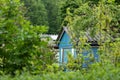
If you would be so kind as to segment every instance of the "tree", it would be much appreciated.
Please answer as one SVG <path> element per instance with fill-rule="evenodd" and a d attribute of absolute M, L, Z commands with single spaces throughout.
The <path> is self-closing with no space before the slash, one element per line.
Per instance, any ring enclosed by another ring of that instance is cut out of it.
<path fill-rule="evenodd" d="M 75 48 L 78 52 L 76 53 L 81 54 L 84 48 L 85 49 L 89 50 L 88 49 L 90 46 L 86 44 L 87 38 L 85 37 L 87 29 L 88 30 L 90 30 L 91 35 L 89 35 L 93 37 L 97 34 L 101 34 L 103 35 L 99 38 L 101 39 L 97 41 L 100 46 L 99 48 L 99 52 L 101 57 L 101 61 L 103 61 L 104 62 L 100 62 L 103 64 L 107 62 L 111 62 L 109 63 L 116 65 L 116 61 L 119 66 L 119 63 L 120 53 L 118 50 L 116 53 L 117 48 L 119 45 L 118 41 L 120 40 L 118 39 L 117 41 L 116 38 L 118 38 L 119 38 L 119 33 L 118 33 L 119 27 L 119 18 L 120 20 L 118 13 L 120 12 L 119 7 L 119 5 L 114 4 L 114 0 L 112 1 L 107 1 L 101 0 L 103 1 L 99 1 L 98 4 L 95 4 L 91 6 L 91 2 L 86 2 L 82 1 L 78 4 L 80 4 L 78 8 L 73 9 L 73 6 L 71 9 L 71 5 L 69 7 L 65 8 L 66 13 L 64 14 L 68 15 L 63 19 L 67 21 L 68 30 L 70 30 L 70 35 L 72 38 L 72 42 Z M 113 39 L 110 37 L 114 37 L 115 38 L 114 40 L 116 42 L 112 44 L 111 42 L 113 42 Z M 110 48 L 111 46 L 110 47 L 111 43 L 113 47 L 114 46 L 114 50 L 112 46 L 112 48 Z M 107 37 L 109 36 L 110 36 L 108 40 Z M 118 35 L 116 35 L 116 31 L 118 34 Z M 113 28 L 114 28 L 114 30 L 110 29 Z M 72 2 L 70 3 L 68 4 L 72 4 Z M 114 26 L 112 25 L 116 25 L 116 27 Z M 66 5 L 68 5 L 67 3 Z M 115 37 L 113 36 L 117 36 Z"/>
<path fill-rule="evenodd" d="M 79 8 L 80 4 L 78 3 L 82 1 L 76 0 L 66 0 L 64 4 L 61 8 L 61 18 L 62 16 L 61 20 L 63 21 L 63 26 L 65 26 L 69 23 L 65 18 L 68 16 L 67 11 L 69 8 L 70 13 L 74 14 L 75 9 Z M 71 14 L 71 16 L 72 16 L 72 15 Z"/>
<path fill-rule="evenodd" d="M 21 72 L 24 70 L 28 71 L 31 73 L 35 74 L 40 73 L 45 69 L 48 64 L 52 64 L 54 61 L 54 55 L 48 47 L 47 41 L 45 41 L 41 40 L 40 35 L 45 32 L 47 31 L 47 27 L 43 26 L 32 26 L 29 21 L 26 20 L 24 16 L 25 9 L 22 3 L 21 4 L 19 0 L 1 0 L 0 5 L 0 40 L 0 53 L 1 51 L 0 58 L 0 67 L 3 73 L 6 73 L 15 74 L 16 71 Z"/>
<path fill-rule="evenodd" d="M 24 2 L 26 7 L 27 7 L 28 11 L 26 14 L 26 17 L 28 17 L 32 24 L 35 25 L 44 25 L 49 26 L 48 34 L 49 33 L 54 33 L 52 34 L 57 33 L 58 33 L 59 30 L 61 25 L 61 21 L 60 10 L 60 5 L 62 1 L 58 0 L 60 1 L 56 0 L 58 1 L 54 0 L 20 0 Z"/>
<path fill-rule="evenodd" d="M 53 33 L 58 33 L 61 26 L 61 22 L 60 9 L 60 3 L 63 1 L 57 0 L 42 0 L 47 10 L 48 15 L 49 29 L 48 33 L 55 34 Z"/>
<path fill-rule="evenodd" d="M 36 25 L 34 26 L 39 25 L 39 26 L 42 25 L 48 26 L 49 25 L 48 18 L 47 14 L 48 15 L 46 8 L 45 7 L 45 6 L 41 0 L 20 0 L 23 1 L 27 9 L 26 18 L 27 16 L 30 21 L 31 21 L 32 25 Z"/>

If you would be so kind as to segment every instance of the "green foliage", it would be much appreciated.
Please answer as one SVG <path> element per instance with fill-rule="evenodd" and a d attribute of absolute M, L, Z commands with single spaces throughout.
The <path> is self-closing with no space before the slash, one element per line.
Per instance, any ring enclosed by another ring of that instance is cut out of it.
<path fill-rule="evenodd" d="M 116 42 L 107 42 L 102 46 L 100 48 L 101 53 L 100 51 L 101 54 L 102 52 L 101 58 L 101 62 L 106 63 L 110 63 L 114 65 L 115 66 L 120 67 L 120 52 L 118 47 L 120 46 L 120 42 L 118 37 L 115 41 Z M 101 48 L 102 48 L 102 49 L 101 50 Z M 107 59 L 106 60 L 106 58 L 107 58 Z"/>
<path fill-rule="evenodd" d="M 0 77 L 1 80 L 92 80 L 90 79 L 95 80 L 119 80 L 120 78 L 120 68 L 118 67 L 114 67 L 113 65 L 109 64 L 110 65 L 106 64 L 106 66 L 101 66 L 101 64 L 95 63 L 97 64 L 93 64 L 91 69 L 90 70 L 86 70 L 84 69 L 80 71 L 72 72 L 74 71 L 68 72 L 64 72 L 52 73 L 40 75 L 31 75 L 28 73 L 23 73 L 22 75 L 18 76 L 16 76 L 13 78 L 9 76 L 7 76 L 5 75 Z"/>
<path fill-rule="evenodd" d="M 69 23 L 65 18 L 70 15 L 67 14 L 67 9 L 69 9 L 69 12 L 72 13 L 72 15 L 70 16 L 72 16 L 74 12 L 76 8 L 77 9 L 78 8 L 80 4 L 78 3 L 82 1 L 76 0 L 66 0 L 64 4 L 61 8 L 61 15 L 63 23 L 62 25 L 65 26 Z"/>
<path fill-rule="evenodd" d="M 70 54 L 69 57 L 68 63 L 67 65 L 63 65 L 62 67 L 57 64 L 54 64 L 55 60 L 54 58 L 55 54 L 48 48 L 48 41 L 45 40 L 40 38 L 40 35 L 48 31 L 48 27 L 42 25 L 48 25 L 50 26 L 49 31 L 49 33 L 54 33 L 53 31 L 57 32 L 57 28 L 61 25 L 61 21 L 59 21 L 61 18 L 60 14 L 59 9 L 63 0 L 59 3 L 61 1 L 48 0 L 50 1 L 36 0 L 24 0 L 26 5 L 28 9 L 28 13 L 26 15 L 30 20 L 34 26 L 30 24 L 30 22 L 26 20 L 24 16 L 25 14 L 25 8 L 21 2 L 20 4 L 20 0 L 1 0 L 0 3 L 0 58 L 0 74 L 16 74 L 16 76 L 17 77 L 11 78 L 10 76 L 6 76 L 0 77 L 0 79 L 5 80 L 14 80 L 19 79 L 24 80 L 28 79 L 32 80 L 36 79 L 47 80 L 49 79 L 56 80 L 85 79 L 106 79 L 104 80 L 109 79 L 108 80 L 112 79 L 119 80 L 120 71 L 119 66 L 120 68 L 120 53 L 119 49 L 120 43 L 119 38 L 114 40 L 116 41 L 114 43 L 110 38 L 104 42 L 104 44 L 103 45 L 102 41 L 98 42 L 101 46 L 99 49 L 100 57 L 101 58 L 99 63 L 95 63 L 91 65 L 86 69 L 82 68 L 82 64 L 84 63 L 84 58 L 82 55 L 78 54 L 78 56 L 75 60 Z M 72 30 L 71 37 L 75 40 L 72 40 L 73 43 L 78 53 L 80 53 L 82 53 L 84 49 L 88 51 L 90 47 L 89 44 L 86 44 L 87 38 L 84 36 L 85 34 L 86 29 L 91 28 L 92 35 L 94 36 L 94 34 L 99 32 L 105 33 L 112 34 L 113 37 L 117 37 L 119 36 L 118 31 L 119 33 L 120 23 L 120 8 L 119 4 L 114 4 L 114 0 L 108 0 L 108 2 L 99 2 L 96 0 L 94 6 L 92 2 L 88 2 L 92 0 L 74 0 L 76 1 L 70 0 L 66 0 L 66 4 L 63 5 L 62 10 L 62 21 L 64 18 L 65 25 L 69 26 L 69 29 Z M 44 74 L 40 76 L 38 75 L 34 76 L 30 74 L 48 73 L 47 72 L 50 74 Z M 89 55 L 90 61 L 94 61 L 93 59 L 93 55 Z M 104 40 L 107 34 L 103 34 L 105 35 L 100 40 Z M 63 70 L 65 71 L 65 67 L 68 72 L 58 72 Z M 29 72 L 27 73 L 23 73 L 21 72 Z M 56 15 L 60 15 L 58 16 L 56 18 Z M 77 43 L 78 41 L 77 46 L 76 45 L 76 41 Z M 77 72 L 72 72 L 72 71 L 76 71 Z M 85 63 L 89 63 L 89 60 L 88 62 Z M 38 10 L 40 9 L 41 11 Z"/>
<path fill-rule="evenodd" d="M 37 26 L 36 25 L 42 26 L 41 25 L 49 26 L 47 25 L 49 25 L 48 20 L 47 14 L 48 15 L 46 8 L 45 7 L 45 6 L 41 0 L 20 0 L 24 2 L 27 9 L 28 10 L 26 14 L 26 17 L 28 17 L 32 24 L 33 25 Z"/>
<path fill-rule="evenodd" d="M 83 59 L 82 55 L 78 55 L 77 58 L 75 58 L 71 55 L 69 53 L 68 58 L 68 63 L 66 65 L 66 69 L 69 71 L 75 71 L 82 70 Z"/>
<path fill-rule="evenodd" d="M 26 14 L 26 18 L 27 16 L 30 21 L 31 21 L 32 25 L 36 25 L 34 26 L 38 25 L 40 26 L 42 25 L 49 26 L 49 28 L 48 33 L 55 34 L 53 33 L 58 33 L 59 30 L 61 25 L 61 21 L 60 10 L 60 5 L 62 4 L 59 4 L 63 1 L 59 0 L 60 1 L 56 0 L 58 1 L 54 0 L 20 0 L 24 2 L 27 9 L 28 10 Z"/>
<path fill-rule="evenodd" d="M 28 11 L 27 10 L 26 17 L 31 21 L 32 25 L 37 25 L 41 26 L 42 25 L 49 26 L 48 34 L 49 33 L 53 33 L 51 34 L 56 33 L 54 34 L 58 33 L 61 26 L 65 26 L 70 22 L 65 19 L 66 17 L 67 15 L 68 17 L 67 10 L 69 8 L 71 13 L 73 13 L 74 13 L 75 9 L 79 8 L 82 4 L 83 3 L 89 3 L 90 6 L 93 6 L 95 3 L 96 5 L 102 0 L 20 0 L 23 1 Z M 120 4 L 119 0 L 103 0 L 101 1 L 105 1 L 109 3 L 115 2 L 116 4 Z M 73 16 L 75 14 L 71 15 Z"/>
<path fill-rule="evenodd" d="M 69 0 L 69 2 L 64 5 L 62 10 L 63 10 L 64 19 L 63 24 L 63 25 L 68 26 L 69 33 L 72 40 L 71 42 L 73 43 L 74 47 L 76 50 L 78 58 L 76 59 L 75 59 L 70 56 L 68 57 L 70 58 L 66 66 L 68 69 L 68 70 L 72 71 L 81 70 L 82 68 L 81 69 L 83 63 L 96 62 L 93 57 L 93 55 L 88 56 L 90 60 L 87 62 L 84 61 L 84 56 L 81 56 L 82 52 L 85 50 L 89 51 L 90 47 L 91 46 L 87 43 L 88 41 L 86 36 L 86 32 L 88 32 L 90 33 L 89 37 L 90 36 L 94 38 L 94 36 L 99 34 L 100 36 L 100 40 L 99 38 L 97 42 L 100 46 L 99 47 L 99 55 L 100 59 L 99 63 L 103 66 L 106 66 L 106 64 L 111 64 L 118 67 L 120 64 L 119 65 L 120 54 L 118 48 L 119 50 L 119 40 L 116 38 L 119 38 L 120 35 L 119 30 L 120 24 L 119 22 L 120 18 L 118 14 L 119 14 L 120 10 L 119 5 L 114 3 L 115 0 L 96 0 L 94 4 L 94 1 L 92 0 L 84 0 L 78 1 L 80 0 L 72 1 L 74 0 Z M 90 66 L 91 65 L 88 65 L 88 69 Z"/>
<path fill-rule="evenodd" d="M 82 54 L 78 54 L 77 57 L 75 57 L 70 54 L 68 56 L 68 62 L 66 63 L 64 69 L 65 67 L 67 71 L 79 71 L 84 70 L 84 67 L 86 71 L 87 70 L 91 69 L 91 67 L 90 69 L 91 65 L 97 62 L 99 63 L 100 62 L 96 61 L 92 52 L 88 51 L 90 53 L 86 55 L 86 56 Z M 87 59 L 87 60 L 86 61 L 86 59 Z"/>
<path fill-rule="evenodd" d="M 48 20 L 49 26 L 48 24 L 49 28 L 48 33 L 52 34 L 57 33 L 58 33 L 61 26 L 61 21 L 62 23 L 60 13 L 60 6 L 62 1 L 60 0 L 42 0 L 46 8 L 47 12 L 48 16 L 47 14 Z"/>
<path fill-rule="evenodd" d="M 23 71 L 28 71 L 33 74 L 43 73 L 42 72 L 44 69 L 45 71 L 46 66 L 51 64 L 55 61 L 54 57 L 54 53 L 48 48 L 48 41 L 43 41 L 40 37 L 41 34 L 47 31 L 48 28 L 45 26 L 32 26 L 29 21 L 27 21 L 24 17 L 24 8 L 22 2 L 21 4 L 19 0 L 1 0 L 0 5 L 0 40 L 0 53 L 1 51 L 0 58 L 0 72 L 1 74 L 4 73 L 8 74 L 9 73 L 14 75 L 15 73 L 16 75 L 16 71 L 20 73 Z"/>
<path fill-rule="evenodd" d="M 102 35 L 98 41 L 97 40 L 98 44 L 102 47 L 98 48 L 103 51 L 99 54 L 107 54 L 106 49 L 110 50 L 107 47 L 108 44 L 109 46 L 109 42 L 112 42 L 114 37 L 115 38 L 119 36 L 119 28 L 120 24 L 119 23 L 119 18 L 120 20 L 118 13 L 120 12 L 119 7 L 119 5 L 114 4 L 114 0 L 113 1 L 105 0 L 101 0 L 103 1 L 99 1 L 98 4 L 90 4 L 92 3 L 85 1 L 87 2 L 82 1 L 80 2 L 75 1 L 77 2 L 76 6 L 79 2 L 80 5 L 76 8 L 73 9 L 75 11 L 71 12 L 72 8 L 70 6 L 75 7 L 71 5 L 66 8 L 65 7 L 66 12 L 65 14 L 67 15 L 64 20 L 68 21 L 67 22 L 68 30 L 70 30 L 69 34 L 70 34 L 72 41 L 72 42 L 74 46 L 76 50 L 77 48 L 77 53 L 80 54 L 83 52 L 83 48 L 84 49 L 88 50 L 90 47 L 91 46 L 87 43 L 86 42 L 88 41 L 86 36 L 86 32 L 88 32 L 90 33 L 89 37 L 90 36 L 94 38 L 95 35 Z M 68 3 L 71 4 L 72 4 L 72 1 Z M 66 5 L 68 5 L 67 3 Z M 111 38 L 112 36 L 113 38 Z M 105 46 L 102 46 L 103 45 Z"/>
<path fill-rule="evenodd" d="M 51 73 L 56 73 L 63 70 L 61 66 L 60 67 L 58 63 L 54 63 L 51 65 L 47 65 L 47 67 L 44 72 L 44 73 L 48 73 L 46 74 Z"/>

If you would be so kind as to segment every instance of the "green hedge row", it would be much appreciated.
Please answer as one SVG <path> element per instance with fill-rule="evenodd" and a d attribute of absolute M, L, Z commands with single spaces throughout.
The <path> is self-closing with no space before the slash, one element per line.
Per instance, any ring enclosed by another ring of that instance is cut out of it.
<path fill-rule="evenodd" d="M 112 66 L 103 67 L 97 66 L 99 67 L 91 67 L 93 68 L 86 70 L 87 69 L 82 69 L 84 70 L 74 72 L 74 71 L 65 72 L 61 72 L 61 71 L 56 73 L 50 72 L 46 74 L 40 75 L 31 75 L 28 73 L 24 73 L 20 75 L 17 76 L 17 74 L 13 79 L 13 77 L 6 75 L 0 76 L 0 80 L 120 80 L 120 71 L 119 67 L 110 67 Z"/>

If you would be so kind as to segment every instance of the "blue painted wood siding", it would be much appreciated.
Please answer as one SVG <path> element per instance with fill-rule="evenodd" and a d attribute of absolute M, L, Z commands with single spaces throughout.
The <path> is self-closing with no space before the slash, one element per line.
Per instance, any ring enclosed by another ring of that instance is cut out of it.
<path fill-rule="evenodd" d="M 60 41 L 58 47 L 59 45 L 59 62 L 62 63 L 62 62 L 66 63 L 67 61 L 67 54 L 70 53 L 71 53 L 72 46 L 69 35 L 65 32 L 64 32 L 62 37 Z M 64 59 L 62 59 L 62 57 L 64 54 Z M 66 51 L 66 49 L 67 49 L 67 50 Z M 64 60 L 64 61 L 63 62 L 63 60 Z"/>
<path fill-rule="evenodd" d="M 72 48 L 72 46 L 69 35 L 65 32 L 64 32 L 60 42 L 59 44 L 59 48 Z"/>
<path fill-rule="evenodd" d="M 87 55 L 92 54 L 93 55 L 95 60 L 98 61 L 99 56 L 98 58 L 98 54 L 97 50 L 98 52 L 98 47 L 94 47 L 96 46 L 90 48 L 92 49 L 89 51 L 84 50 L 83 52 L 83 56 L 89 56 Z"/>
<path fill-rule="evenodd" d="M 98 62 L 99 60 L 98 51 L 98 47 L 97 46 L 95 47 L 95 46 L 90 48 L 92 49 L 89 51 L 83 51 L 83 55 L 85 62 L 83 63 L 83 67 L 87 67 L 87 65 L 93 63 L 93 61 L 89 61 L 90 59 L 90 55 L 89 57 L 90 53 L 92 56 L 93 54 L 94 60 Z M 86 64 L 86 62 L 87 62 L 87 63 Z"/>
<path fill-rule="evenodd" d="M 94 56 L 94 59 L 97 61 L 99 61 L 98 51 L 98 47 L 92 47 L 91 49 Z"/>

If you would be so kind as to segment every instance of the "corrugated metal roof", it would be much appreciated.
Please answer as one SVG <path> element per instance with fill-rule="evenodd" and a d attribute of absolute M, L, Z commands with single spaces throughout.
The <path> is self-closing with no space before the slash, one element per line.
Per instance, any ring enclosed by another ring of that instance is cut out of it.
<path fill-rule="evenodd" d="M 110 35 L 106 33 L 107 34 L 104 34 L 100 32 L 96 33 L 95 35 L 91 36 L 90 32 L 92 31 L 88 30 L 85 32 L 85 37 L 86 35 L 87 39 L 89 42 L 100 41 L 103 36 L 104 36 L 104 38 L 102 42 L 103 42 L 110 39 L 113 40 L 113 39 Z"/>
<path fill-rule="evenodd" d="M 91 32 L 90 29 L 86 30 L 85 35 L 85 37 L 86 37 L 88 42 L 96 42 L 101 40 L 102 36 L 105 36 L 104 40 L 101 41 L 103 42 L 107 40 L 112 39 L 113 41 L 113 37 L 112 37 L 108 34 L 104 34 L 100 32 L 99 32 L 93 36 L 91 36 L 90 32 Z M 68 36 L 69 35 L 69 31 L 67 27 L 63 27 L 61 31 L 58 36 L 57 41 L 57 45 L 58 45 L 61 39 L 63 34 L 61 33 L 66 32 L 67 32 Z M 78 37 L 78 39 L 79 39 L 79 38 Z"/>

